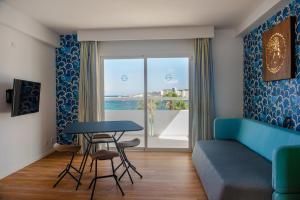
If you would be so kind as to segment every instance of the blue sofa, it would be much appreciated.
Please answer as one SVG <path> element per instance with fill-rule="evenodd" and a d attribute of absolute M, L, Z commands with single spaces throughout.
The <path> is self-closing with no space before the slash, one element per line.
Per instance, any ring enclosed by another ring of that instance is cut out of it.
<path fill-rule="evenodd" d="M 200 141 L 195 145 L 192 157 L 193 163 L 207 194 L 209 200 L 267 200 L 271 199 L 276 200 L 300 200 L 300 133 L 296 131 L 291 130 L 248 119 L 216 119 L 214 122 L 214 140 L 204 141 Z"/>

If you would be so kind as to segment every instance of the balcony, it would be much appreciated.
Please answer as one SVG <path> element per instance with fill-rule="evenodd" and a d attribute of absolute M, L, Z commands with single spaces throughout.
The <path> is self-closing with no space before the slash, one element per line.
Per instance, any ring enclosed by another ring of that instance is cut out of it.
<path fill-rule="evenodd" d="M 151 148 L 185 148 L 185 149 L 189 147 L 188 141 L 189 119 L 189 112 L 187 109 L 183 110 L 174 106 L 178 105 L 177 101 L 181 101 L 184 99 L 174 98 L 157 98 L 150 97 L 148 100 L 148 147 Z M 106 106 L 105 116 L 106 120 L 131 120 L 145 127 L 144 120 L 145 113 L 143 107 L 143 98 L 121 98 L 111 97 L 106 99 Z M 140 147 L 145 147 L 145 141 L 144 131 L 137 132 L 131 132 L 125 133 L 121 140 L 129 140 L 135 138 L 140 138 L 141 142 Z M 166 105 L 168 104 L 170 108 L 163 107 L 162 104 Z M 153 102 L 155 102 L 155 106 L 153 106 Z M 111 106 L 114 104 L 116 106 Z"/>

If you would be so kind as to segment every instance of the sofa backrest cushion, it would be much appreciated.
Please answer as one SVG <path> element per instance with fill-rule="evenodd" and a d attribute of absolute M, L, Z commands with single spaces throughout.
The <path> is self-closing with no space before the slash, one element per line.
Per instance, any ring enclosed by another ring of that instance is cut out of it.
<path fill-rule="evenodd" d="M 230 133 L 230 139 L 234 139 L 238 141 L 267 159 L 272 161 L 272 157 L 273 151 L 279 147 L 283 146 L 296 145 L 300 145 L 300 133 L 296 131 L 287 129 L 261 122 L 253 120 L 247 119 L 232 119 L 228 121 L 233 120 L 236 127 L 233 129 L 234 133 Z M 232 127 L 232 122 L 231 125 Z"/>

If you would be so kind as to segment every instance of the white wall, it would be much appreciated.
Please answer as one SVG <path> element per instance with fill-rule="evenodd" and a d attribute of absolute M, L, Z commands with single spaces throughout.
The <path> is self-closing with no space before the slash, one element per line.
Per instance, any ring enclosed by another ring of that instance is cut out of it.
<path fill-rule="evenodd" d="M 56 138 L 56 131 L 55 114 L 56 110 L 55 85 L 55 49 L 23 33 L 7 27 L 0 24 L 0 179 L 18 170 L 42 157 L 52 150 L 52 143 Z M 17 78 L 34 81 L 41 82 L 40 112 L 11 118 L 10 107 L 5 100 L 5 90 L 12 88 L 13 78 Z"/>
<path fill-rule="evenodd" d="M 213 52 L 214 72 L 215 92 L 216 114 L 217 117 L 242 117 L 243 113 L 243 43 L 241 38 L 235 37 L 235 32 L 232 30 L 215 30 L 215 37 L 212 43 Z"/>
<path fill-rule="evenodd" d="M 214 26 L 178 26 L 176 27 L 165 27 L 143 28 L 130 28 L 100 29 L 80 30 L 77 32 L 79 41 L 106 41 L 137 40 L 151 40 L 174 39 L 180 39 L 203 38 L 210 38 L 214 37 Z"/>
<path fill-rule="evenodd" d="M 59 39 L 58 35 L 41 24 L 35 20 L 12 7 L 3 1 L 0 1 L 0 24 L 19 31 L 32 37 L 47 44 L 57 47 L 59 44 Z"/>
<path fill-rule="evenodd" d="M 193 56 L 194 51 L 193 46 L 193 40 L 187 39 L 181 39 L 179 40 L 151 40 L 129 41 L 112 41 L 102 42 L 101 50 L 100 54 L 105 57 L 126 56 L 150 56 L 148 57 L 155 56 Z"/>
<path fill-rule="evenodd" d="M 291 0 L 265 0 L 252 11 L 251 14 L 241 21 L 239 25 L 236 28 L 236 33 L 235 35 L 243 37 L 253 29 L 263 23 L 269 18 L 282 9 L 287 6 L 291 3 Z"/>

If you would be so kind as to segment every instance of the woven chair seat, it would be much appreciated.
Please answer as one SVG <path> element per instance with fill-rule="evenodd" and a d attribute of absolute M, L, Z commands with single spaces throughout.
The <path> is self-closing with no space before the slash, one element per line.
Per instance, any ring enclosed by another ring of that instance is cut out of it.
<path fill-rule="evenodd" d="M 118 143 L 118 147 L 120 148 L 124 148 L 122 149 L 126 148 L 135 147 L 139 145 L 140 143 L 140 139 L 136 138 L 135 139 L 128 141 L 123 141 Z"/>
<path fill-rule="evenodd" d="M 60 152 L 66 152 L 77 153 L 81 148 L 81 146 L 77 145 L 67 145 L 56 143 L 55 143 L 53 147 L 55 151 Z"/>
<path fill-rule="evenodd" d="M 91 155 L 92 160 L 96 160 L 94 159 L 101 160 L 109 160 L 115 158 L 113 157 L 117 157 L 120 155 L 117 152 L 113 151 L 104 150 L 100 150 Z"/>
<path fill-rule="evenodd" d="M 93 142 L 96 143 L 110 143 L 114 142 L 114 141 L 111 135 L 107 134 L 97 134 L 93 136 Z"/>
<path fill-rule="evenodd" d="M 93 139 L 110 139 L 113 137 L 111 135 L 107 134 L 95 134 L 93 137 Z"/>

